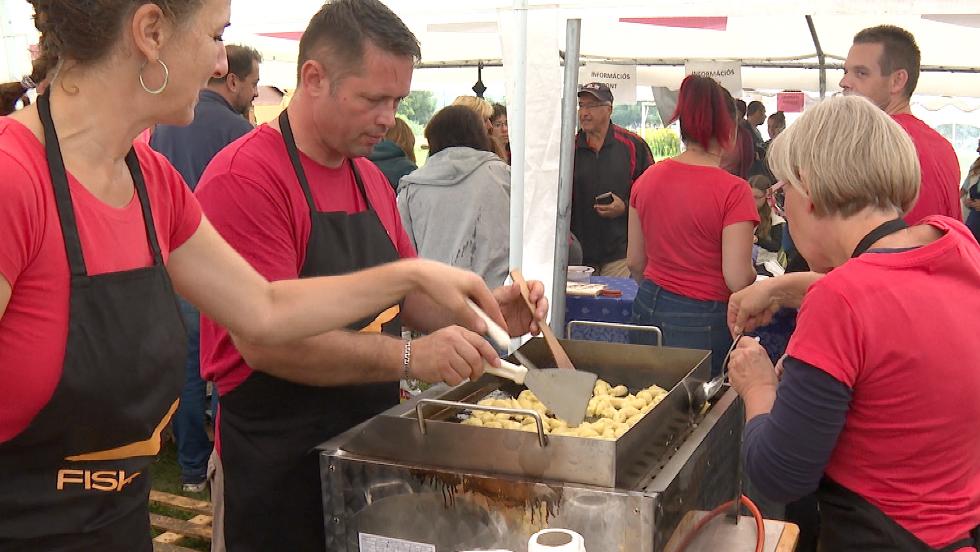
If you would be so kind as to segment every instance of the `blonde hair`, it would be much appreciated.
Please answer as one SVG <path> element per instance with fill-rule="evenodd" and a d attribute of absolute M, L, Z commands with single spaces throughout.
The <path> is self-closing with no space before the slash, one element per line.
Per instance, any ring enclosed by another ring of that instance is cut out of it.
<path fill-rule="evenodd" d="M 487 100 L 473 96 L 459 96 L 453 101 L 452 105 L 464 106 L 469 108 L 476 112 L 482 119 L 491 119 L 493 114 L 493 107 Z"/>
<path fill-rule="evenodd" d="M 410 127 L 403 119 L 396 117 L 394 125 L 386 132 L 385 138 L 393 142 L 397 145 L 405 152 L 406 156 L 412 163 L 417 164 L 415 152 L 415 136 Z"/>
<path fill-rule="evenodd" d="M 477 113 L 482 122 L 489 125 L 492 120 L 494 112 L 493 105 L 486 100 L 475 96 L 458 96 L 452 103 L 453 106 L 462 106 L 468 108 Z M 507 159 L 505 147 L 492 136 L 492 129 L 488 127 L 486 132 L 490 138 L 491 147 L 493 152 L 502 159 Z"/>
<path fill-rule="evenodd" d="M 904 214 L 917 200 L 920 184 L 920 168 L 915 147 L 906 132 L 890 117 L 863 97 L 843 96 L 824 101 L 803 115 L 772 142 L 767 157 L 770 167 L 777 179 L 788 182 L 799 190 L 809 195 L 818 216 L 850 216 L 868 207 L 884 210 L 895 210 Z"/>

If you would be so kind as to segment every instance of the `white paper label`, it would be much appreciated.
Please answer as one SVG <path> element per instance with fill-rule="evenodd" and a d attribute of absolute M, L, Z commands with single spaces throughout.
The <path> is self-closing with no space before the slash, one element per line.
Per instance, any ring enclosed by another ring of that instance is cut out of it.
<path fill-rule="evenodd" d="M 359 544 L 360 552 L 437 552 L 434 545 L 419 543 L 364 533 L 359 533 Z"/>
<path fill-rule="evenodd" d="M 736 98 L 742 96 L 742 86 L 741 63 L 737 61 L 713 61 L 693 60 L 687 62 L 685 66 L 685 75 L 695 74 L 710 77 L 716 80 Z"/>
<path fill-rule="evenodd" d="M 580 69 L 579 80 L 580 85 L 595 82 L 601 82 L 608 86 L 613 95 L 615 105 L 634 105 L 636 101 L 636 87 L 637 69 L 636 65 L 617 65 L 589 63 Z"/>

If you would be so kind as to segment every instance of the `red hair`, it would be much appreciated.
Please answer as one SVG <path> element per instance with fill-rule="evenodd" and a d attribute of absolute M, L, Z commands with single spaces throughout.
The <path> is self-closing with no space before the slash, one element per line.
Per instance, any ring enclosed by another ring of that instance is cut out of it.
<path fill-rule="evenodd" d="M 680 86 L 677 107 L 669 123 L 680 120 L 681 138 L 686 143 L 697 143 L 707 150 L 713 138 L 722 149 L 727 150 L 733 140 L 735 125 L 735 106 L 731 94 L 712 78 L 693 74 L 686 77 Z"/>

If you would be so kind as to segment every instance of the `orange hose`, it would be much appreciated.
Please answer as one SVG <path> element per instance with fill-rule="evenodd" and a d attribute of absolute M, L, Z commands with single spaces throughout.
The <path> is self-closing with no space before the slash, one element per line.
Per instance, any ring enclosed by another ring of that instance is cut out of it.
<path fill-rule="evenodd" d="M 675 552 L 684 552 L 701 530 L 713 519 L 730 508 L 736 503 L 733 499 L 720 505 L 711 511 L 695 525 L 682 542 Z M 763 517 L 757 506 L 747 496 L 741 495 L 740 500 L 750 511 L 756 523 L 757 537 L 755 552 L 763 552 L 765 540 L 765 534 Z"/>

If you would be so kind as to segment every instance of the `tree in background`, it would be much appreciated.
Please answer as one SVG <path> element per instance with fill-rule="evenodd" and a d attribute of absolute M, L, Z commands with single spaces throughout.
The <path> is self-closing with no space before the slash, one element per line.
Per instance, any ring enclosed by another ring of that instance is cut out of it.
<path fill-rule="evenodd" d="M 424 127 L 433 115 L 436 108 L 436 100 L 434 95 L 431 91 L 423 90 L 413 90 L 407 97 L 400 102 L 397 112 L 397 114 Z"/>
<path fill-rule="evenodd" d="M 618 105 L 614 107 L 611 117 L 612 122 L 620 126 L 632 129 L 639 129 L 641 126 L 642 106 L 638 103 L 633 105 Z M 664 127 L 658 111 L 655 106 L 651 104 L 647 109 L 647 119 L 644 127 Z"/>

